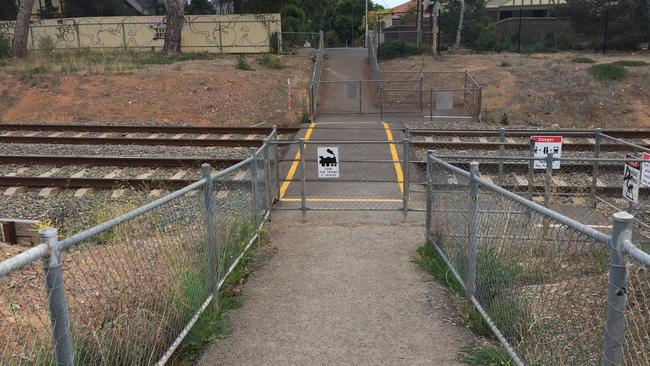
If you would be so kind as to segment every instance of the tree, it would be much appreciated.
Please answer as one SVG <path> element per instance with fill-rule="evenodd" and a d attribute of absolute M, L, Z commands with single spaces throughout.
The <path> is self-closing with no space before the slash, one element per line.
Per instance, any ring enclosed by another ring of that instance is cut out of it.
<path fill-rule="evenodd" d="M 0 20 L 10 20 L 12 21 L 16 19 L 18 10 L 15 0 L 0 0 Z"/>
<path fill-rule="evenodd" d="M 463 0 L 459 0 L 460 4 L 459 20 L 458 23 L 456 31 L 456 37 L 454 47 L 456 49 L 460 47 L 461 38 L 461 34 L 463 26 L 464 21 L 465 9 L 465 1 Z"/>
<path fill-rule="evenodd" d="M 125 4 L 124 0 L 62 0 L 63 15 L 66 17 L 81 17 L 104 16 L 114 16 L 135 15 L 136 12 Z"/>
<path fill-rule="evenodd" d="M 48 19 L 57 18 L 61 16 L 60 12 L 58 7 L 53 6 L 52 1 L 53 0 L 44 0 L 44 3 L 43 7 L 38 9 L 37 13 L 40 19 Z"/>
<path fill-rule="evenodd" d="M 164 0 L 167 15 L 166 22 L 166 29 L 163 50 L 163 54 L 175 55 L 181 53 L 181 36 L 184 19 L 185 0 Z"/>
<path fill-rule="evenodd" d="M 196 15 L 207 14 L 215 14 L 216 12 L 215 7 L 207 0 L 191 0 L 185 7 L 185 14 L 192 14 Z"/>
<path fill-rule="evenodd" d="M 474 47 L 475 42 L 481 34 L 485 32 L 491 23 L 485 12 L 485 4 L 483 0 L 464 0 L 465 6 L 463 19 L 463 23 L 461 31 L 461 44 L 470 47 Z M 442 16 L 438 20 L 441 33 L 449 35 L 457 35 L 461 9 L 459 1 L 450 1 L 444 5 Z"/>
<path fill-rule="evenodd" d="M 30 21 L 34 0 L 22 0 L 18 10 L 14 32 L 13 49 L 13 56 L 16 58 L 25 58 L 27 53 L 27 45 Z"/>
<path fill-rule="evenodd" d="M 567 0 L 567 4 L 563 11 L 564 15 L 568 16 L 571 20 L 575 30 L 594 39 L 593 45 L 596 49 L 602 47 L 602 41 L 605 31 L 605 26 L 607 22 L 607 47 L 616 49 L 635 50 L 639 48 L 639 44 L 644 41 L 650 42 L 650 0 L 644 0 Z"/>

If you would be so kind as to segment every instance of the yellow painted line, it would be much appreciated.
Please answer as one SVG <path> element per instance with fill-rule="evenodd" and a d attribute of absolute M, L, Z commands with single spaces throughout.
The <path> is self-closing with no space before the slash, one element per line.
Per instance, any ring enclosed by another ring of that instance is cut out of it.
<path fill-rule="evenodd" d="M 394 199 L 372 198 L 307 198 L 306 201 L 309 202 L 395 202 L 403 203 L 402 199 Z M 286 202 L 300 202 L 302 198 L 282 198 L 281 201 Z"/>
<path fill-rule="evenodd" d="M 281 186 L 280 191 L 280 199 L 282 199 L 290 185 L 293 178 L 300 162 L 300 150 L 298 150 L 295 156 L 291 166 L 284 181 Z M 310 139 L 312 132 L 316 125 L 315 123 L 311 123 L 305 135 L 304 140 L 307 141 Z"/>
<path fill-rule="evenodd" d="M 398 185 L 401 193 L 403 193 L 403 179 L 404 179 L 401 165 L 399 161 L 399 157 L 394 143 L 389 144 L 390 151 L 394 164 L 397 180 Z M 387 138 L 389 142 L 394 142 L 393 136 L 389 126 L 387 123 L 383 122 L 383 124 L 386 134 Z"/>
<path fill-rule="evenodd" d="M 329 122 L 321 122 L 317 123 L 320 125 L 335 124 L 376 124 L 378 123 L 375 121 L 367 121 L 349 122 L 343 122 L 331 121 Z"/>

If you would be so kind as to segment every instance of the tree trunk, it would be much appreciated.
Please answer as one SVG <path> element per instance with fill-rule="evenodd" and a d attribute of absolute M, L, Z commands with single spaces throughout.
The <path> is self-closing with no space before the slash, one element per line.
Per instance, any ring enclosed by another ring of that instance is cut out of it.
<path fill-rule="evenodd" d="M 163 49 L 163 53 L 173 55 L 181 53 L 181 34 L 184 21 L 184 10 L 185 0 L 165 0 L 165 5 L 167 13 L 166 31 Z"/>
<path fill-rule="evenodd" d="M 31 16 L 34 0 L 21 0 L 18 11 L 14 33 L 13 46 L 13 56 L 16 58 L 25 58 L 27 53 L 27 44 L 29 32 L 29 28 Z"/>
<path fill-rule="evenodd" d="M 461 38 L 461 34 L 463 26 L 464 18 L 465 6 L 465 2 L 464 0 L 460 0 L 460 10 L 459 21 L 457 29 L 456 38 L 454 46 L 455 50 L 456 49 L 460 47 Z"/>

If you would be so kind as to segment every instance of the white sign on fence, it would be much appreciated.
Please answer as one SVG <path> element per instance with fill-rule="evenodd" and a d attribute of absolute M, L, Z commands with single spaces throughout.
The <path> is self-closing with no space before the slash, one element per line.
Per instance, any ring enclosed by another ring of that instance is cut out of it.
<path fill-rule="evenodd" d="M 318 178 L 339 178 L 339 156 L 338 147 L 317 147 L 318 159 Z"/>
<path fill-rule="evenodd" d="M 642 164 L 641 175 L 641 186 L 644 187 L 650 187 L 650 153 L 642 153 L 641 157 L 643 160 L 647 160 L 649 162 L 643 162 Z"/>
<path fill-rule="evenodd" d="M 562 136 L 532 136 L 534 143 L 534 157 L 542 160 L 534 160 L 534 169 L 546 169 L 546 158 L 549 153 L 554 153 L 553 157 L 558 159 L 561 158 L 562 150 Z M 561 162 L 554 159 L 552 169 L 560 169 Z"/>
<path fill-rule="evenodd" d="M 623 197 L 634 203 L 638 203 L 639 191 L 641 180 L 641 163 L 636 161 L 630 161 L 626 162 L 624 171 L 623 180 Z M 633 156 L 629 155 L 626 157 L 630 158 Z"/>

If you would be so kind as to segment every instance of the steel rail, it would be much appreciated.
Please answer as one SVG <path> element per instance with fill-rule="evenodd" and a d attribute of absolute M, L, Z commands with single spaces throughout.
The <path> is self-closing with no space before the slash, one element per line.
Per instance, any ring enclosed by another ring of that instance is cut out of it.
<path fill-rule="evenodd" d="M 152 179 L 128 178 L 82 178 L 60 177 L 36 177 L 32 176 L 14 177 L 0 176 L 0 186 L 20 186 L 38 188 L 47 187 L 70 188 L 91 188 L 106 189 L 121 188 L 160 189 L 178 189 L 186 186 L 196 181 L 196 179 Z M 248 180 L 219 180 L 216 184 L 226 184 L 226 186 L 232 188 L 242 183 L 246 187 L 250 186 L 250 179 Z"/>
<path fill-rule="evenodd" d="M 117 138 L 113 137 L 55 137 L 45 136 L 41 137 L 37 136 L 0 136 L 0 143 L 46 144 L 96 145 L 134 145 L 157 146 L 188 146 L 211 147 L 260 147 L 263 143 L 263 139 L 192 139 L 182 138 L 178 139 L 166 138 L 131 138 L 121 137 Z"/>
<path fill-rule="evenodd" d="M 0 164 L 50 165 L 81 165 L 104 166 L 120 166 L 137 167 L 141 166 L 152 167 L 194 167 L 199 166 L 204 163 L 208 163 L 217 168 L 224 168 L 235 164 L 243 159 L 219 159 L 207 157 L 203 158 L 177 158 L 155 157 L 135 157 L 113 156 L 63 156 L 41 155 L 0 155 Z"/>
<path fill-rule="evenodd" d="M 274 128 L 268 127 L 221 127 L 199 126 L 143 126 L 121 125 L 99 125 L 77 124 L 20 124 L 4 123 L 0 125 L 0 130 L 19 131 L 40 131 L 63 132 L 111 132 L 134 133 L 180 133 L 221 134 L 254 134 L 267 135 L 271 133 Z M 293 134 L 299 131 L 300 127 L 277 127 L 278 134 Z"/>

